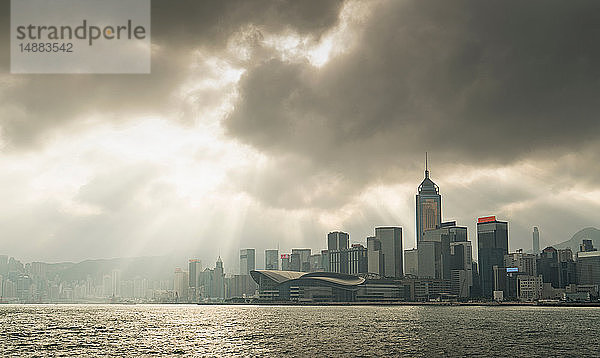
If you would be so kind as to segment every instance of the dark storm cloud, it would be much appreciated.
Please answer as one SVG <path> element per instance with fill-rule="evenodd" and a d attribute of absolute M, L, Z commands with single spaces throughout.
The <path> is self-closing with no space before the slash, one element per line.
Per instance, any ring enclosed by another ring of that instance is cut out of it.
<path fill-rule="evenodd" d="M 540 225 L 543 243 L 560 242 L 584 226 L 597 226 L 598 203 L 585 198 L 585 190 L 597 190 L 600 181 L 598 119 L 600 2 L 510 1 L 407 1 L 367 2 L 375 10 L 358 28 L 352 47 L 334 56 L 321 68 L 291 55 L 289 63 L 263 40 L 262 33 L 285 34 L 288 30 L 317 39 L 338 23 L 340 1 L 153 1 L 152 38 L 155 47 L 151 75 L 39 75 L 0 76 L 0 130 L 13 149 L 28 149 L 54 130 L 64 131 L 59 138 L 66 142 L 78 134 L 71 125 L 90 114 L 98 114 L 97 119 L 121 121 L 147 113 L 178 117 L 183 112 L 195 114 L 221 103 L 222 93 L 211 88 L 197 90 L 195 102 L 182 104 L 175 98 L 182 84 L 216 78 L 223 73 L 189 72 L 195 50 L 247 70 L 239 85 L 240 97 L 233 112 L 223 123 L 229 137 L 220 145 L 237 147 L 238 140 L 253 147 L 252 154 L 228 157 L 236 165 L 227 165 L 226 182 L 195 207 L 179 185 L 160 179 L 171 174 L 161 163 L 133 165 L 115 158 L 109 165 L 91 157 L 95 167 L 74 196 L 24 201 L 32 185 L 7 169 L 0 180 L 8 188 L 1 222 L 5 229 L 4 249 L 17 254 L 24 240 L 36 243 L 30 257 L 59 257 L 120 256 L 138 251 L 152 254 L 175 247 L 213 263 L 219 253 L 226 256 L 226 267 L 234 267 L 239 247 L 274 248 L 323 247 L 328 230 L 348 230 L 354 242 L 364 242 L 376 225 L 402 225 L 406 247 L 414 246 L 414 192 L 423 174 L 423 152 L 429 150 L 433 178 L 442 189 L 444 217 L 469 226 L 470 239 L 475 241 L 476 216 L 492 214 L 511 222 L 511 248 L 529 248 L 531 225 Z M 206 145 L 189 165 L 219 162 L 221 149 Z M 227 45 L 238 39 L 252 51 L 248 58 L 240 59 L 227 52 Z M 8 29 L 8 1 L 0 3 L 0 21 Z M 0 70 L 8 73 L 9 51 L 0 52 Z M 15 162 L 29 163 L 30 153 L 13 152 Z M 0 43 L 7 49 L 8 33 L 0 32 Z M 202 187 L 202 176 L 193 180 Z M 238 195 L 240 190 L 253 196 Z"/>
<path fill-rule="evenodd" d="M 315 68 L 306 63 L 293 63 L 272 59 L 246 73 L 241 82 L 241 100 L 226 122 L 229 133 L 270 154 L 292 153 L 306 157 L 317 166 L 345 176 L 360 187 L 373 180 L 402 181 L 416 173 L 415 162 L 426 149 L 433 153 L 439 173 L 457 163 L 489 166 L 509 164 L 532 156 L 548 159 L 543 152 L 549 149 L 562 153 L 592 146 L 598 149 L 600 74 L 600 3 L 592 1 L 567 2 L 553 1 L 503 1 L 489 2 L 467 1 L 391 1 L 379 5 L 349 53 L 334 58 L 322 68 Z"/>
<path fill-rule="evenodd" d="M 290 28 L 303 34 L 312 34 L 319 35 L 337 22 L 338 12 L 343 2 L 338 0 L 332 1 L 310 0 L 306 1 L 274 0 L 256 0 L 252 1 L 240 0 L 213 0 L 209 1 L 183 0 L 173 1 L 165 0 L 163 1 L 152 1 L 152 20 L 153 40 L 160 44 L 164 43 L 173 46 L 182 46 L 187 49 L 192 45 L 221 47 L 231 34 L 244 25 L 249 24 L 257 25 L 269 32 L 278 32 Z"/>
<path fill-rule="evenodd" d="M 172 91 L 187 78 L 192 51 L 199 49 L 209 52 L 217 52 L 226 46 L 228 38 L 246 25 L 251 24 L 265 31 L 278 31 L 289 29 L 304 34 L 311 34 L 317 38 L 329 27 L 336 23 L 337 15 L 341 5 L 341 1 L 288 1 L 276 0 L 242 1 L 165 1 L 154 0 L 152 4 L 152 43 L 157 47 L 153 52 L 151 75 L 34 75 L 14 76 L 15 80 L 0 93 L 0 105 L 5 108 L 0 113 L 0 123 L 4 140 L 15 147 L 27 146 L 36 142 L 40 135 L 69 121 L 98 113 L 123 120 L 130 114 L 176 112 L 180 110 L 170 108 Z M 8 49 L 9 35 L 9 1 L 4 1 L 0 6 L 0 21 L 6 30 L 1 33 L 0 44 Z M 0 71 L 9 72 L 9 51 L 3 51 L 0 60 Z"/>

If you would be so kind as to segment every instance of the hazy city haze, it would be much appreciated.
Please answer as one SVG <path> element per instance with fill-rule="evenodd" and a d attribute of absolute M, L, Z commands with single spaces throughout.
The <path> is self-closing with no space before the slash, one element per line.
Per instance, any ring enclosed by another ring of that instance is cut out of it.
<path fill-rule="evenodd" d="M 475 223 L 478 216 L 493 215 L 510 222 L 510 250 L 531 248 L 532 226 L 539 226 L 541 247 L 564 241 L 584 227 L 597 226 L 600 209 L 600 122 L 597 117 L 600 109 L 600 2 L 594 1 L 183 1 L 152 1 L 152 75 L 9 75 L 9 51 L 0 53 L 0 227 L 0 253 L 24 259 L 55 261 L 94 258 L 173 254 L 201 258 L 212 265 L 220 251 L 226 270 L 236 266 L 240 248 L 255 247 L 258 253 L 279 246 L 285 253 L 293 247 L 324 248 L 328 231 L 348 231 L 351 242 L 365 242 L 376 226 L 403 226 L 404 249 L 415 246 L 415 193 L 423 178 L 425 150 L 429 152 L 429 170 L 442 195 L 442 218 L 469 227 L 469 238 L 476 246 Z M 0 20 L 5 31 L 9 26 L 9 1 L 0 4 Z M 7 49 L 9 36 L 3 31 L 0 42 Z"/>

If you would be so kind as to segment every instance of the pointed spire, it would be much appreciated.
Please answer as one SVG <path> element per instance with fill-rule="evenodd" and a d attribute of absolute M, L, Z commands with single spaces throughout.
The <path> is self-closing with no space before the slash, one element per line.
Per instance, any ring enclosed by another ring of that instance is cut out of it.
<path fill-rule="evenodd" d="M 428 152 L 426 152 L 425 165 L 425 177 L 419 186 L 418 191 L 419 193 L 426 192 L 438 194 L 438 188 L 436 184 L 431 180 L 429 176 L 428 159 Z"/>

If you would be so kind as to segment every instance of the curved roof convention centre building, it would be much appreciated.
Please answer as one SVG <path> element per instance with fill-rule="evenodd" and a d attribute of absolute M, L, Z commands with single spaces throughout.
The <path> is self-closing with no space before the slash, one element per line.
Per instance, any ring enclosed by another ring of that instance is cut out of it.
<path fill-rule="evenodd" d="M 271 270 L 254 270 L 249 273 L 253 279 L 259 286 L 260 298 L 271 300 L 319 302 L 344 302 L 353 301 L 359 286 L 365 282 L 364 278 L 356 276 L 338 273 L 328 272 L 312 272 L 308 273 L 304 272 Z"/>

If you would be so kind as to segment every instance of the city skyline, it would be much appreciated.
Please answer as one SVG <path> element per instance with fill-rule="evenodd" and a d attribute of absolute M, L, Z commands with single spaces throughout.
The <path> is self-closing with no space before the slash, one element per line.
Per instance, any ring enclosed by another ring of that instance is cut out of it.
<path fill-rule="evenodd" d="M 187 271 L 176 263 L 173 278 L 164 280 L 164 272 L 149 274 L 144 265 L 130 261 L 121 266 L 104 262 L 78 272 L 73 264 L 23 263 L 12 257 L 0 254 L 0 301 L 25 302 L 140 302 L 156 303 L 233 302 L 237 300 L 256 299 L 296 301 L 301 296 L 303 300 L 365 301 L 411 301 L 428 299 L 430 293 L 441 296 L 450 295 L 459 299 L 515 299 L 532 301 L 542 298 L 556 298 L 563 294 L 581 298 L 598 278 L 594 272 L 599 256 L 591 238 L 582 237 L 577 244 L 579 251 L 550 247 L 528 253 L 510 246 L 509 223 L 490 216 L 478 217 L 476 239 L 469 240 L 467 228 L 454 221 L 444 220 L 439 206 L 442 200 L 439 187 L 430 178 L 426 159 L 424 179 L 418 187 L 415 199 L 416 231 L 423 234 L 416 237 L 417 248 L 404 250 L 405 240 L 402 227 L 386 226 L 374 228 L 375 235 L 366 237 L 366 246 L 352 242 L 348 233 L 334 230 L 323 237 L 325 249 L 292 248 L 279 255 L 279 249 L 264 249 L 264 268 L 257 264 L 256 248 L 239 249 L 239 265 L 226 270 L 220 254 L 213 269 L 210 263 L 204 266 L 199 258 L 188 258 Z M 539 245 L 539 227 L 532 227 L 532 248 Z M 294 284 L 300 284 L 304 287 L 296 293 Z M 160 270 L 154 262 L 153 270 Z"/>
<path fill-rule="evenodd" d="M 415 201 L 415 219 L 419 217 L 420 212 L 424 213 L 422 221 L 415 220 L 417 229 L 421 224 L 427 231 L 439 227 L 444 222 L 449 222 L 450 218 L 444 218 L 440 210 L 442 201 L 440 188 L 430 178 L 427 153 L 425 153 L 425 176 L 421 184 L 417 187 Z M 280 249 L 278 241 L 275 249 L 269 246 L 244 249 L 240 247 L 240 260 L 231 260 L 231 265 L 227 266 L 226 273 L 233 274 L 248 273 L 249 269 L 241 269 L 242 254 L 246 258 L 246 251 L 252 251 L 252 261 L 248 263 L 248 267 L 266 269 L 266 251 L 291 252 L 301 250 L 298 245 Z M 371 234 L 359 239 L 351 237 L 349 233 L 342 231 L 330 231 L 326 236 L 327 240 L 324 245 L 307 248 L 307 250 L 315 250 L 314 253 L 318 253 L 323 249 L 330 249 L 339 247 L 347 248 L 352 244 L 368 244 Z M 532 248 L 520 247 L 510 247 L 513 251 L 519 249 L 534 253 L 536 241 L 540 246 L 540 232 L 538 226 L 532 226 L 534 240 L 530 241 Z M 415 229 L 415 238 L 403 236 L 400 244 L 404 250 L 417 249 L 416 243 L 420 240 L 416 234 L 419 230 Z M 474 242 L 473 253 L 473 260 L 478 261 L 478 251 L 479 240 L 470 240 Z M 225 257 L 236 257 L 233 252 L 225 253 Z M 470 236 L 467 229 L 467 237 L 477 237 L 477 231 Z M 542 247 L 551 246 L 560 242 L 550 243 Z M 477 217 L 475 223 L 479 225 L 481 218 Z M 203 257 L 204 260 L 210 261 L 213 257 Z M 38 258 L 30 262 L 42 262 Z M 265 262 L 265 267 L 261 267 L 261 262 Z M 220 261 L 221 254 L 220 249 L 218 257 Z M 408 230 L 399 227 L 403 232 Z M 507 233 L 510 237 L 510 226 Z M 178 259 L 186 259 L 183 255 Z M 452 222 L 456 225 L 456 219 Z M 90 260 L 86 258 L 80 261 Z M 344 238 L 339 238 L 340 234 Z M 465 227 L 470 226 L 466 223 Z M 428 219 L 429 223 L 425 224 Z"/>
<path fill-rule="evenodd" d="M 467 226 L 470 238 L 475 236 L 475 218 L 491 214 L 510 222 L 511 245 L 530 249 L 532 225 L 540 228 L 540 247 L 566 240 L 582 228 L 599 226 L 596 214 L 600 209 L 598 122 L 594 114 L 598 106 L 594 93 L 599 93 L 596 13 L 600 5 L 589 1 L 584 7 L 552 2 L 552 6 L 501 2 L 485 8 L 476 2 L 426 3 L 415 1 L 331 1 L 243 3 L 196 2 L 152 3 L 152 73 L 148 75 L 10 75 L 8 52 L 0 54 L 0 140 L 2 173 L 0 223 L 3 228 L 0 250 L 25 260 L 72 261 L 93 258 L 199 254 L 211 260 L 222 251 L 224 262 L 235 262 L 237 249 L 251 245 L 261 252 L 266 248 L 320 247 L 323 234 L 340 229 L 359 242 L 371 234 L 373 227 L 391 225 L 403 227 L 404 248 L 413 248 L 415 180 L 422 178 L 424 151 L 429 152 L 429 170 L 445 196 L 441 208 L 445 218 Z M 0 22 L 9 26 L 8 1 L 1 5 Z M 7 46 L 7 35 L 0 42 Z"/>
<path fill-rule="evenodd" d="M 589 300 L 597 296 L 598 268 L 600 255 L 594 245 L 600 243 L 600 235 L 578 237 L 578 250 L 549 247 L 537 253 L 524 253 L 522 249 L 508 250 L 507 223 L 490 216 L 478 219 L 477 241 L 482 243 L 479 249 L 481 259 L 478 264 L 471 261 L 472 247 L 467 237 L 465 227 L 457 226 L 455 221 L 441 223 L 436 229 L 426 230 L 418 251 L 418 258 L 410 259 L 405 255 L 407 273 L 402 273 L 402 259 L 394 259 L 395 242 L 402 244 L 401 228 L 387 227 L 375 227 L 375 236 L 367 238 L 367 248 L 359 244 L 346 245 L 337 243 L 347 242 L 347 233 L 330 232 L 325 239 L 330 249 L 312 253 L 310 249 L 292 249 L 291 254 L 281 254 L 282 268 L 257 268 L 254 263 L 255 249 L 240 249 L 240 267 L 248 267 L 236 273 L 226 273 L 221 258 L 217 258 L 214 269 L 211 263 L 204 266 L 198 258 L 190 258 L 187 272 L 178 264 L 135 259 L 119 263 L 115 259 L 75 264 L 50 264 L 41 262 L 23 263 L 5 255 L 0 255 L 0 302 L 25 303 L 173 303 L 214 302 L 243 303 L 247 300 L 297 300 L 297 296 L 290 295 L 293 280 L 305 287 L 299 292 L 305 300 L 317 299 L 321 303 L 341 300 L 371 302 L 421 301 L 429 299 L 430 293 L 439 298 L 464 300 L 470 298 L 484 302 L 489 299 L 531 301 L 540 299 Z M 348 296 L 340 291 L 331 292 L 313 285 L 312 277 L 328 286 L 331 280 L 344 283 L 352 293 Z M 269 282 L 271 278 L 283 285 L 275 290 Z"/>
<path fill-rule="evenodd" d="M 416 0 L 0 0 L 0 134 L 0 356 L 255 356 L 509 357 L 597 356 L 600 312 L 600 134 L 600 1 Z"/>

